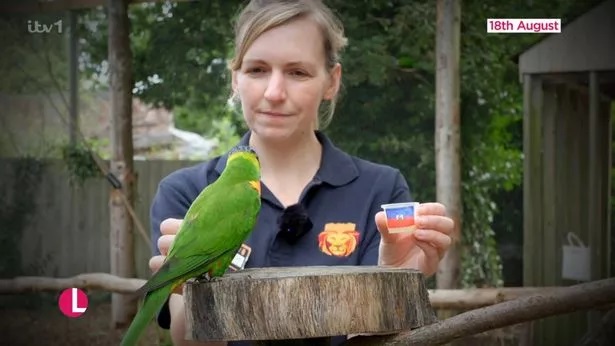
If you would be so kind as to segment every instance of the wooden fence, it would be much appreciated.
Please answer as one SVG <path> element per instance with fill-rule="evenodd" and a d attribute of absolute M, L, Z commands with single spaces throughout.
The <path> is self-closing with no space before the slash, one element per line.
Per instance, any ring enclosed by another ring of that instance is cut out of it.
<path fill-rule="evenodd" d="M 109 205 L 110 184 L 104 179 L 88 179 L 82 187 L 71 186 L 68 174 L 61 160 L 45 160 L 39 175 L 32 171 L 32 167 L 23 170 L 25 159 L 0 159 L 0 191 L 3 195 L 3 209 L 0 213 L 1 218 L 0 233 L 5 240 L 0 247 L 0 257 L 5 259 L 4 263 L 12 263 L 13 268 L 5 268 L 3 275 L 34 275 L 64 277 L 86 272 L 110 272 L 110 254 L 109 235 L 110 226 Z M 160 180 L 171 172 L 182 167 L 198 164 L 194 161 L 136 161 L 135 166 L 138 177 L 135 211 L 149 235 L 150 229 L 149 209 Z M 138 277 L 145 278 L 149 275 L 148 262 L 152 249 L 135 230 L 135 258 Z M 30 209 L 25 202 L 31 199 L 33 203 Z"/>

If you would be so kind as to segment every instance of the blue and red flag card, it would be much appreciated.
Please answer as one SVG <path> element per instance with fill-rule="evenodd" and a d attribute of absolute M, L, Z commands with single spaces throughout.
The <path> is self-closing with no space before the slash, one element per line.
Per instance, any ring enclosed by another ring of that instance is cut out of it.
<path fill-rule="evenodd" d="M 419 203 L 414 202 L 410 203 L 405 203 L 387 204 L 382 206 L 385 212 L 388 227 L 390 232 L 401 231 L 411 231 L 415 229 L 415 213 Z"/>

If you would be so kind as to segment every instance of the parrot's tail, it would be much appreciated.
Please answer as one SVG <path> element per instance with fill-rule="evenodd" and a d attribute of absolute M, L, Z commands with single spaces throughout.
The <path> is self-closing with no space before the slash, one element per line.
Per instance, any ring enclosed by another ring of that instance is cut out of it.
<path fill-rule="evenodd" d="M 136 346 L 138 341 L 142 334 L 171 293 L 172 291 L 172 285 L 168 285 L 155 290 L 147 294 L 141 307 L 132 322 L 122 340 L 121 346 Z"/>

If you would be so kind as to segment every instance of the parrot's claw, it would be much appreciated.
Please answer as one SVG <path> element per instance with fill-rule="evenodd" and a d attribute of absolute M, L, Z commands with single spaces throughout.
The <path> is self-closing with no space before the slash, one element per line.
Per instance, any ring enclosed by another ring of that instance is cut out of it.
<path fill-rule="evenodd" d="M 201 275 L 196 279 L 200 282 L 214 282 L 219 280 L 219 277 L 210 277 L 209 273 L 206 273 Z"/>
<path fill-rule="evenodd" d="M 207 281 L 211 280 L 210 279 L 209 275 L 210 274 L 207 273 L 203 274 L 197 277 L 196 280 L 200 282 Z"/>

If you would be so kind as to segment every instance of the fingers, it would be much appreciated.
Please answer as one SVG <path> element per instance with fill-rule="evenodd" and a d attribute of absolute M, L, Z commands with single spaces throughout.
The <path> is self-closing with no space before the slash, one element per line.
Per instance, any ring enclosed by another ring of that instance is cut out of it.
<path fill-rule="evenodd" d="M 162 235 L 162 236 L 158 238 L 157 245 L 159 250 L 162 255 L 166 256 L 168 253 L 169 249 L 175 238 L 175 235 Z"/>
<path fill-rule="evenodd" d="M 433 215 L 446 216 L 446 208 L 443 204 L 434 202 L 430 202 L 426 203 L 421 203 L 417 209 L 417 214 L 420 215 Z"/>
<path fill-rule="evenodd" d="M 156 272 L 162 265 L 172 243 L 173 243 L 175 236 L 179 230 L 182 220 L 169 218 L 162 221 L 160 225 L 161 235 L 157 241 L 157 246 L 161 254 L 161 255 L 152 257 L 149 262 L 149 266 L 152 272 Z"/>
<path fill-rule="evenodd" d="M 437 256 L 436 258 L 441 259 L 446 251 L 452 243 L 452 239 L 447 235 L 441 232 L 433 230 L 420 229 L 413 233 L 417 240 L 417 246 L 419 243 L 423 243 L 423 245 L 419 245 L 426 255 L 430 255 Z M 430 250 L 426 250 L 427 247 Z"/>
<path fill-rule="evenodd" d="M 431 244 L 427 242 L 421 241 L 419 241 L 415 244 L 424 251 L 423 252 L 425 257 L 425 261 L 428 263 L 437 263 L 442 258 L 443 254 L 435 247 Z"/>
<path fill-rule="evenodd" d="M 415 221 L 418 229 L 428 229 L 437 230 L 447 235 L 451 234 L 454 228 L 454 222 L 452 219 L 445 216 L 437 215 L 423 215 L 417 217 Z"/>
<path fill-rule="evenodd" d="M 375 218 L 376 225 L 378 229 L 381 233 L 386 232 L 384 233 L 388 233 L 388 228 L 386 222 L 386 217 L 384 211 L 380 211 L 376 213 Z"/>
<path fill-rule="evenodd" d="M 149 266 L 150 270 L 154 273 L 158 271 L 164 262 L 165 258 L 165 256 L 159 255 L 157 256 L 153 256 L 149 261 Z"/>
<path fill-rule="evenodd" d="M 183 220 L 181 219 L 176 219 L 170 218 L 162 221 L 160 225 L 160 229 L 162 234 L 165 235 L 177 234 L 180 228 L 181 224 Z"/>
<path fill-rule="evenodd" d="M 160 255 L 151 258 L 149 262 L 149 266 L 152 273 L 156 273 L 161 268 L 166 258 L 167 257 Z M 172 293 L 180 294 L 181 296 L 183 293 L 183 284 L 176 287 L 175 288 Z"/>

